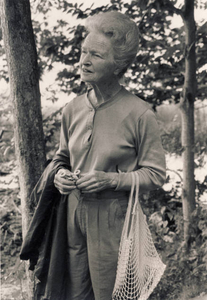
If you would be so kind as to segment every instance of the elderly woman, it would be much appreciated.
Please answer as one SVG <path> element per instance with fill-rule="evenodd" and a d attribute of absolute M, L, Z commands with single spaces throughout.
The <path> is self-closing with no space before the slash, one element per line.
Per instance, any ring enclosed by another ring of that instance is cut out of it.
<path fill-rule="evenodd" d="M 155 189 L 163 184 L 165 179 L 165 161 L 157 124 L 154 114 L 145 102 L 133 95 L 120 85 L 119 81 L 135 58 L 138 48 L 138 30 L 135 23 L 126 16 L 117 12 L 105 12 L 88 18 L 86 22 L 87 35 L 82 45 L 82 52 L 80 60 L 80 70 L 81 80 L 87 84 L 88 89 L 87 93 L 77 97 L 66 105 L 63 111 L 61 128 L 60 145 L 56 155 L 34 190 L 32 197 L 40 201 L 24 243 L 20 257 L 25 260 L 31 258 L 33 270 L 39 256 L 36 273 L 41 282 L 48 281 L 42 293 L 44 299 L 81 300 L 111 300 L 115 280 L 120 240 L 129 198 L 132 181 L 131 171 L 138 174 L 141 193 Z M 55 226 L 49 225 L 53 233 L 54 239 L 51 243 L 51 234 L 44 234 L 49 214 L 53 215 L 49 224 L 56 222 Z M 56 215 L 57 205 L 52 211 L 47 203 L 63 199 L 56 202 L 61 212 Z M 66 286 L 66 294 L 59 296 Z M 61 206 L 64 201 L 66 206 Z"/>
<path fill-rule="evenodd" d="M 81 80 L 87 84 L 88 88 L 87 93 L 77 97 L 64 108 L 62 119 L 60 146 L 54 161 L 63 162 L 63 169 L 68 168 L 72 173 L 80 169 L 80 176 L 78 180 L 62 177 L 63 171 L 61 165 L 55 176 L 54 184 L 61 194 L 68 194 L 68 222 L 67 226 L 68 238 L 68 262 L 69 278 L 68 299 L 73 300 L 93 299 L 100 300 L 107 300 L 111 299 L 116 274 L 117 260 L 121 234 L 126 211 L 131 183 L 130 172 L 137 172 L 139 176 L 140 188 L 141 193 L 155 189 L 163 184 L 165 179 L 165 162 L 156 120 L 154 115 L 145 102 L 133 95 L 120 85 L 119 81 L 135 58 L 138 48 L 138 30 L 136 24 L 125 15 L 117 12 L 106 12 L 87 18 L 86 23 L 87 34 L 82 46 L 82 51 L 80 61 L 80 70 Z"/>

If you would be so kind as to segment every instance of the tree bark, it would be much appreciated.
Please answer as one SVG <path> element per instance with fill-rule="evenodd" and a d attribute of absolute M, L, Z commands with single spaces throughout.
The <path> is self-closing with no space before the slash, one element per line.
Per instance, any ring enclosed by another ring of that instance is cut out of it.
<path fill-rule="evenodd" d="M 16 156 L 19 170 L 18 174 L 19 178 L 21 198 L 23 238 L 24 237 L 31 219 L 31 216 L 34 210 L 34 203 L 30 203 L 30 195 L 44 168 L 45 162 L 45 147 L 42 122 L 39 83 L 39 79 L 37 59 L 37 55 L 31 19 L 30 5 L 29 0 L 1 0 L 1 17 L 4 43 L 6 52 L 9 71 L 10 87 L 10 96 L 13 106 L 14 131 Z"/>
<path fill-rule="evenodd" d="M 30 5 L 29 0 L 1 0 L 1 16 L 3 35 L 9 71 L 10 87 L 10 96 L 13 106 L 14 134 L 15 140 L 15 149 L 18 166 L 18 172 L 20 187 L 22 219 L 22 232 L 24 237 L 28 228 L 34 209 L 35 204 L 31 202 L 30 195 L 44 168 L 46 158 L 41 109 L 37 55 L 31 19 Z M 33 299 L 33 281 L 27 267 L 26 266 L 27 280 L 27 289 L 28 299 Z"/>
<path fill-rule="evenodd" d="M 182 199 L 183 207 L 184 229 L 184 238 L 187 247 L 189 246 L 190 236 L 191 215 L 195 208 L 195 191 L 194 168 L 194 105 L 196 90 L 196 57 L 195 53 L 196 31 L 194 15 L 194 0 L 185 0 L 184 10 L 182 16 L 184 24 L 185 32 L 185 78 L 183 90 L 183 97 L 180 104 L 182 120 L 182 140 L 183 154 L 182 152 L 183 160 L 183 186 Z"/>

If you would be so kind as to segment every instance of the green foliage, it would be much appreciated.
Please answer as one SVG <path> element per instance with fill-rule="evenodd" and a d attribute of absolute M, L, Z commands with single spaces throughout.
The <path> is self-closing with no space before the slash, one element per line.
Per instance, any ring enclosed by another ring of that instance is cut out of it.
<path fill-rule="evenodd" d="M 118 10 L 128 15 L 137 22 L 140 32 L 140 50 L 138 55 L 130 70 L 126 75 L 125 82 L 135 94 L 137 94 L 149 102 L 159 104 L 167 99 L 175 102 L 179 102 L 184 78 L 184 57 L 185 53 L 184 36 L 184 28 L 171 28 L 172 18 L 175 13 L 181 13 L 181 10 L 175 8 L 176 1 L 161 0 L 147 1 L 133 1 L 126 3 L 121 0 L 111 0 L 110 4 L 93 9 L 93 6 L 84 10 L 81 5 L 61 0 L 54 3 L 53 8 L 59 10 L 80 21 L 77 26 L 71 26 L 69 19 L 63 20 L 58 20 L 57 24 L 51 30 L 46 21 L 42 24 L 34 23 L 35 34 L 36 33 L 41 73 L 46 69 L 51 70 L 56 62 L 61 63 L 63 66 L 56 79 L 59 83 L 61 90 L 67 93 L 74 92 L 79 94 L 83 92 L 85 88 L 84 84 L 81 84 L 78 68 L 78 64 L 80 55 L 80 46 L 84 36 L 83 20 L 89 16 L 101 11 Z M 206 86 L 207 79 L 206 72 L 199 69 L 206 63 L 206 49 L 207 45 L 206 34 L 206 22 L 197 29 L 197 42 L 196 47 L 198 72 L 197 77 L 199 83 L 197 97 L 202 100 L 205 96 Z M 37 10 L 40 14 L 45 13 L 45 2 L 38 5 Z M 49 4 L 47 10 L 52 10 Z"/>
<path fill-rule="evenodd" d="M 0 202 L 1 214 L 0 212 L 1 218 L 0 225 L 2 238 L 1 247 L 2 259 L 1 263 L 3 267 L 8 264 L 8 260 L 15 262 L 16 255 L 18 254 L 22 241 L 22 237 L 21 232 L 22 234 L 21 223 L 21 213 L 19 208 L 20 202 L 19 195 L 19 190 L 18 188 L 14 190 L 10 189 L 1 190 L 2 199 Z M 7 270 L 3 268 L 2 273 L 6 272 L 7 274 L 13 270 Z"/>
<path fill-rule="evenodd" d="M 181 155 L 182 153 L 181 136 L 181 128 L 179 127 L 175 127 L 168 131 L 164 130 L 164 127 L 161 131 L 161 137 L 164 150 L 168 152 L 166 153 L 174 153 L 178 155 Z"/>
<path fill-rule="evenodd" d="M 201 199 L 200 198 L 207 190 L 207 175 L 206 175 L 203 181 L 204 182 L 200 182 L 197 180 L 195 181 L 196 189 L 196 190 L 197 196 L 196 194 L 197 199 Z M 201 158 L 202 160 L 202 155 Z"/>
<path fill-rule="evenodd" d="M 0 113 L 0 163 L 5 162 L 9 162 L 11 166 L 12 163 L 13 165 L 14 157 L 14 144 L 13 131 L 13 127 L 11 121 L 11 105 L 8 101 L 8 97 L 1 95 L 0 96 L 0 104 L 1 108 Z M 3 171 L 7 172 L 7 170 L 0 169 Z"/>
<path fill-rule="evenodd" d="M 152 192 L 149 197 L 145 197 L 142 200 L 142 206 L 146 214 L 149 218 L 148 222 L 151 230 L 156 247 L 166 265 L 166 270 L 161 280 L 149 299 L 152 300 L 162 300 L 166 299 L 170 300 L 179 299 L 184 299 L 184 295 L 188 299 L 197 296 L 202 292 L 207 292 L 206 281 L 207 283 L 207 207 L 198 201 L 197 207 L 193 214 L 191 230 L 191 246 L 189 252 L 186 254 L 186 246 L 183 241 L 183 230 L 182 207 L 182 202 L 177 193 L 177 189 L 173 189 L 168 192 L 163 191 L 162 189 Z"/>
<path fill-rule="evenodd" d="M 54 1 L 53 2 L 46 0 L 33 4 L 34 17 L 37 15 L 42 16 L 43 21 L 36 19 L 33 23 L 39 59 L 40 78 L 45 70 L 52 70 L 57 63 L 62 67 L 59 72 L 56 79 L 62 91 L 69 93 L 73 92 L 80 95 L 85 89 L 84 84 L 80 82 L 79 70 L 80 46 L 85 34 L 83 24 L 85 18 L 98 12 L 112 10 L 117 10 L 123 12 L 131 17 L 138 24 L 140 32 L 140 50 L 135 61 L 126 75 L 125 81 L 132 91 L 147 101 L 158 105 L 167 99 L 176 102 L 180 101 L 181 93 L 184 80 L 184 57 L 185 53 L 184 36 L 184 30 L 183 26 L 179 28 L 172 28 L 172 17 L 176 14 L 181 14 L 183 11 L 176 8 L 177 0 L 130 1 L 126 3 L 122 0 L 111 0 L 110 4 L 95 8 L 91 7 L 84 9 L 82 4 L 72 3 L 64 0 Z M 197 99 L 204 99 L 206 93 L 207 73 L 201 68 L 206 64 L 207 56 L 207 40 L 206 36 L 207 30 L 207 21 L 200 26 L 197 24 L 196 56 L 197 64 L 197 80 L 198 84 L 197 95 Z M 61 12 L 63 17 L 54 24 L 49 23 L 48 16 L 51 11 Z M 4 67 L 1 75 L 8 81 L 7 71 Z M 3 49 L 1 46 L 0 51 L 1 56 Z M 74 25 L 73 20 L 78 24 Z"/>
<path fill-rule="evenodd" d="M 3 64 L 2 68 L 0 68 L 0 78 L 4 79 L 7 83 L 9 80 L 8 75 L 8 71 L 6 59 L 5 52 L 3 45 L 3 43 L 2 30 L 0 26 L 0 59 L 2 60 L 2 64 Z"/>
<path fill-rule="evenodd" d="M 187 256 L 186 253 L 186 246 L 184 243 L 178 251 L 177 258 L 180 262 L 180 268 L 181 274 L 184 279 L 184 284 L 186 288 L 190 287 L 189 296 L 193 297 L 197 295 L 201 288 L 206 292 L 207 290 L 206 284 L 207 280 L 207 208 L 200 204 L 194 212 L 190 229 L 191 230 L 190 235 L 191 239 L 190 243 L 191 245 Z"/>
<path fill-rule="evenodd" d="M 158 112 L 158 120 L 161 137 L 162 142 L 164 149 L 167 153 L 174 153 L 177 155 L 181 155 L 183 151 L 181 143 L 181 130 L 182 132 L 181 123 L 181 118 L 179 110 L 172 107 L 170 108 L 171 114 L 169 114 L 168 110 L 162 110 L 163 106 L 160 107 L 161 113 Z M 195 126 L 194 149 L 195 155 L 197 159 L 202 159 L 204 153 L 207 153 L 207 134 L 206 136 L 207 128 L 207 110 L 205 105 L 195 104 Z M 164 119 L 162 119 L 164 115 Z"/>
<path fill-rule="evenodd" d="M 47 159 L 51 159 L 54 157 L 55 153 L 58 149 L 59 144 L 59 140 L 60 128 L 61 123 L 60 121 L 62 108 L 58 112 L 56 112 L 51 116 L 47 119 L 44 120 L 43 125 L 45 140 L 46 147 L 46 151 Z"/>

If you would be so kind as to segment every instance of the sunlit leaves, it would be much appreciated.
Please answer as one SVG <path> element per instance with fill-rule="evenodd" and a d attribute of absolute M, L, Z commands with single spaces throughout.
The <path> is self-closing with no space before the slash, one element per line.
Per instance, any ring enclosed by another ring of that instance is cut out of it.
<path fill-rule="evenodd" d="M 184 42 L 184 28 L 172 26 L 172 16 L 176 14 L 182 14 L 182 6 L 177 6 L 177 0 L 150 0 L 146 1 L 142 0 L 135 1 L 111 0 L 110 4 L 95 8 L 91 5 L 85 9 L 83 3 L 79 5 L 75 2 L 62 0 L 52 2 L 47 0 L 30 2 L 34 11 L 43 15 L 43 21 L 33 21 L 33 25 L 39 57 L 40 76 L 46 70 L 52 70 L 55 64 L 59 63 L 62 69 L 58 73 L 56 80 L 61 89 L 66 93 L 75 92 L 81 92 L 84 85 L 80 83 L 78 68 L 78 64 L 80 56 L 80 46 L 84 36 L 84 31 L 83 22 L 88 16 L 102 11 L 113 10 L 118 10 L 128 15 L 138 24 L 140 32 L 140 50 L 134 63 L 129 71 L 126 75 L 125 82 L 127 82 L 129 89 L 138 94 L 148 101 L 158 104 L 165 100 L 180 101 L 180 96 L 181 88 L 184 81 L 184 51 L 185 47 Z M 205 87 L 207 80 L 203 68 L 207 60 L 207 22 L 201 26 L 197 26 L 197 41 L 196 45 L 198 90 L 197 97 L 203 99 L 205 92 Z M 48 16 L 51 11 L 56 12 L 61 16 L 53 25 Z M 195 5 L 200 5 L 202 1 L 197 4 Z"/>

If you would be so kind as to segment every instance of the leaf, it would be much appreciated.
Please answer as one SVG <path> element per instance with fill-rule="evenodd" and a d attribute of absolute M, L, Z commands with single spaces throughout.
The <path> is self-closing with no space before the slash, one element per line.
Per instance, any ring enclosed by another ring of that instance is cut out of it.
<path fill-rule="evenodd" d="M 205 228 L 202 232 L 202 236 L 205 238 L 207 238 L 207 228 Z"/>
<path fill-rule="evenodd" d="M 200 26 L 197 30 L 197 33 L 202 33 L 207 34 L 207 22 L 206 22 Z"/>
<path fill-rule="evenodd" d="M 168 48 L 163 56 L 163 58 L 167 60 L 174 55 L 175 55 L 175 51 L 180 51 L 181 49 L 180 43 L 179 45 L 175 45 L 171 47 Z"/>
<path fill-rule="evenodd" d="M 166 234 L 163 238 L 164 241 L 166 242 L 173 243 L 173 238 L 167 235 Z"/>
<path fill-rule="evenodd" d="M 162 224 L 163 228 L 166 228 L 168 225 L 168 221 L 164 221 Z"/>
<path fill-rule="evenodd" d="M 166 206 L 163 206 L 160 211 L 162 215 L 166 212 Z"/>

